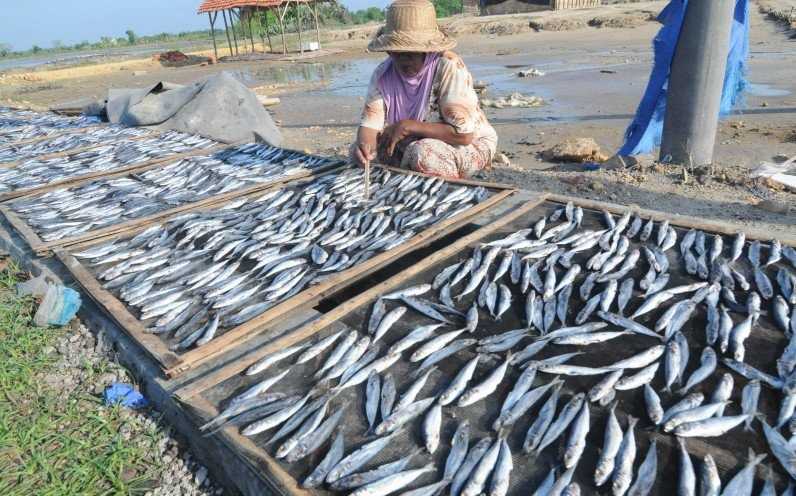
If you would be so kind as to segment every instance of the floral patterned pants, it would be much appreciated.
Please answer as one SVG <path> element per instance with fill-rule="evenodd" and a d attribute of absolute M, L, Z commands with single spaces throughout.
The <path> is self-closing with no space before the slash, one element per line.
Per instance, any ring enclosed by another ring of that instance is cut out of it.
<path fill-rule="evenodd" d="M 453 146 L 439 140 L 426 138 L 414 141 L 405 147 L 401 161 L 401 167 L 432 175 L 448 178 L 466 178 L 477 172 L 486 168 L 491 165 L 491 151 L 487 144 L 476 141 L 467 146 Z"/>

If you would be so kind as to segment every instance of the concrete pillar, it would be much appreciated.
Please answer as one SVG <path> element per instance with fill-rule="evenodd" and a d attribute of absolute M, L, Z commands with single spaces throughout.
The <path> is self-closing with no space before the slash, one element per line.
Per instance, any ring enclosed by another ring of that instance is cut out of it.
<path fill-rule="evenodd" d="M 673 62 L 669 84 L 666 113 L 660 157 L 662 161 L 695 166 L 712 164 L 718 124 L 718 120 L 735 5 L 736 0 L 691 0 L 688 5 L 683 26 Z"/>

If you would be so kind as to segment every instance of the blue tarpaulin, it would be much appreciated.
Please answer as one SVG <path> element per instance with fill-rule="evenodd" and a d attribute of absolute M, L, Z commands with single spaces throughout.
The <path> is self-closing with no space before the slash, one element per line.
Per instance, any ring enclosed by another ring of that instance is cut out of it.
<path fill-rule="evenodd" d="M 625 142 L 618 154 L 623 156 L 643 154 L 652 152 L 654 148 L 660 145 L 666 108 L 667 91 L 672 63 L 685 16 L 688 0 L 672 0 L 659 15 L 659 20 L 663 26 L 653 41 L 654 63 L 649 82 L 638 108 L 634 119 L 626 131 Z M 749 0 L 737 0 L 731 34 L 730 47 L 721 104 L 721 115 L 729 113 L 740 100 L 746 85 L 747 60 L 749 51 Z"/>

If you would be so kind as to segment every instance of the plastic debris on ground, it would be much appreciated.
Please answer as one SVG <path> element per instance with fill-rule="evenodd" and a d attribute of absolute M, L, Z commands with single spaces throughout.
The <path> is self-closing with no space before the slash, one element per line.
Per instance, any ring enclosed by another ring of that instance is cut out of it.
<path fill-rule="evenodd" d="M 147 407 L 149 403 L 145 397 L 131 385 L 122 383 L 113 383 L 106 388 L 103 395 L 105 404 L 109 406 L 119 404 L 125 407 L 133 409 L 139 409 Z"/>
<path fill-rule="evenodd" d="M 482 98 L 480 102 L 482 107 L 487 108 L 528 108 L 541 106 L 545 103 L 542 98 L 534 95 L 526 96 L 519 93 L 514 93 L 507 97 L 503 97 L 495 99 Z"/>
<path fill-rule="evenodd" d="M 50 325 L 63 326 L 69 323 L 76 314 L 82 303 L 80 295 L 77 291 L 61 285 L 48 282 L 43 274 L 37 277 L 17 285 L 17 296 L 31 296 L 42 299 L 33 319 L 35 325 L 41 327 Z"/>

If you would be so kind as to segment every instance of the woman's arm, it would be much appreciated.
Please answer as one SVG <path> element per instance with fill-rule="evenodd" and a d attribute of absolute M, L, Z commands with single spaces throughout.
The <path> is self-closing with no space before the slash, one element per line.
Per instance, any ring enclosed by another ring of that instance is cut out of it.
<path fill-rule="evenodd" d="M 357 139 L 351 150 L 351 158 L 354 162 L 363 167 L 369 165 L 371 161 L 375 159 L 377 154 L 377 150 L 378 130 L 362 126 L 358 128 Z"/>
<path fill-rule="evenodd" d="M 403 120 L 385 129 L 383 137 L 386 143 L 386 151 L 389 156 L 393 155 L 396 145 L 405 139 L 412 137 L 436 139 L 455 146 L 466 146 L 471 144 L 473 140 L 473 133 L 461 134 L 456 132 L 454 127 L 445 123 L 433 123 L 421 122 L 413 120 Z"/>

